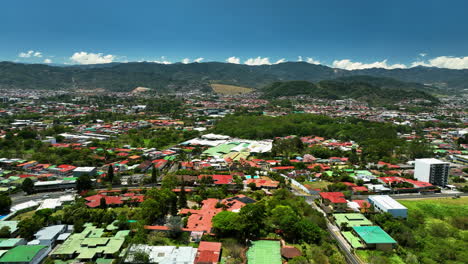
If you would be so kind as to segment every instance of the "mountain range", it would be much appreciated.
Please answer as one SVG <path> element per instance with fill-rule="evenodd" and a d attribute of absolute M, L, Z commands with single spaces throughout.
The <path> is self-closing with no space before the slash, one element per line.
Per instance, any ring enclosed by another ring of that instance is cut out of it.
<path fill-rule="evenodd" d="M 285 81 L 300 80 L 314 82 L 344 78 L 351 78 L 355 76 L 383 77 L 383 82 L 388 83 L 390 79 L 399 80 L 398 85 L 416 87 L 429 90 L 431 86 L 455 91 L 468 88 L 468 70 L 458 70 L 428 67 L 417 67 L 405 69 L 387 69 L 377 68 L 358 70 L 345 70 L 301 62 L 288 62 L 271 65 L 254 66 L 216 62 L 181 64 L 183 63 L 163 64 L 144 62 L 118 63 L 91 65 L 53 66 L 41 64 L 25 64 L 9 62 L 0 62 L 0 88 L 47 89 L 91 89 L 100 88 L 112 91 L 130 91 L 136 87 L 147 87 L 160 92 L 193 90 L 194 89 L 210 89 L 210 83 L 218 83 L 236 85 L 259 89 L 278 81 Z M 374 78 L 371 82 L 381 82 Z"/>

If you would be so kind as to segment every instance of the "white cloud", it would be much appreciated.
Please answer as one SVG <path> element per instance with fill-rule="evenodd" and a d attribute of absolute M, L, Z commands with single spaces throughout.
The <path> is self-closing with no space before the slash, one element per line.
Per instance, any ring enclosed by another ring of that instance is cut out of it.
<path fill-rule="evenodd" d="M 312 59 L 314 58 L 308 57 L 306 59 L 307 64 L 308 63 L 317 65 L 321 64 L 320 61 L 316 60 Z"/>
<path fill-rule="evenodd" d="M 103 53 L 89 53 L 85 52 L 81 51 L 83 52 L 77 52 L 73 54 L 69 59 L 75 63 L 84 64 L 100 64 L 109 63 L 113 62 L 116 58 L 116 56 L 114 55 L 109 54 L 107 55 L 103 55 Z"/>
<path fill-rule="evenodd" d="M 172 64 L 172 62 L 165 60 L 156 60 L 154 61 L 148 61 L 151 62 L 161 64 Z"/>
<path fill-rule="evenodd" d="M 298 60 L 296 61 L 301 62 L 303 61 L 303 60 L 302 56 L 298 56 Z"/>
<path fill-rule="evenodd" d="M 271 64 L 268 57 L 261 58 L 260 56 L 256 58 L 250 58 L 245 61 L 244 64 L 253 66 L 264 65 L 271 65 Z"/>
<path fill-rule="evenodd" d="M 379 61 L 371 63 L 354 62 L 348 59 L 345 59 L 341 60 L 334 60 L 332 66 L 335 68 L 339 68 L 349 70 L 357 70 L 361 69 L 378 68 L 390 69 L 403 68 L 407 68 L 407 66 L 402 64 L 393 64 L 391 65 L 387 64 L 387 60 Z"/>
<path fill-rule="evenodd" d="M 18 54 L 18 57 L 24 58 L 37 57 L 42 57 L 42 53 L 38 51 L 30 50 L 26 52 L 22 52 Z"/>
<path fill-rule="evenodd" d="M 196 59 L 193 61 L 199 63 L 203 61 L 205 59 L 202 57 L 200 57 Z"/>
<path fill-rule="evenodd" d="M 228 58 L 227 57 L 226 62 L 236 64 L 240 64 L 240 59 L 239 57 L 235 57 L 233 56 Z"/>
<path fill-rule="evenodd" d="M 284 58 L 280 59 L 273 64 L 278 64 L 286 62 L 286 60 L 287 59 Z"/>
<path fill-rule="evenodd" d="M 424 57 L 428 54 L 426 53 L 420 53 L 419 56 Z"/>
<path fill-rule="evenodd" d="M 52 60 L 50 59 L 44 59 L 44 61 L 43 62 L 47 64 L 53 63 L 52 62 Z"/>
<path fill-rule="evenodd" d="M 418 61 L 411 63 L 411 67 L 421 66 L 432 67 L 444 68 L 453 69 L 468 69 L 468 56 L 464 57 L 441 56 L 440 56 L 435 58 L 434 58 L 427 61 Z"/>
<path fill-rule="evenodd" d="M 190 63 L 190 59 L 188 58 L 184 58 L 181 62 L 184 64 L 186 64 Z"/>

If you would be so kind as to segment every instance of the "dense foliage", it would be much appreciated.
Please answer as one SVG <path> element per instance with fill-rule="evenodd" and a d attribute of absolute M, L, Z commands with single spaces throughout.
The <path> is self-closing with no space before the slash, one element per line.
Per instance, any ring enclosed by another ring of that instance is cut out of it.
<path fill-rule="evenodd" d="M 295 114 L 280 117 L 258 116 L 228 116 L 218 122 L 214 128 L 214 132 L 242 138 L 255 139 L 265 139 L 291 135 L 304 136 L 308 136 L 312 135 L 343 140 L 352 140 L 360 144 L 363 150 L 361 155 L 365 160 L 374 161 L 385 157 L 392 158 L 398 153 L 400 158 L 404 157 L 408 159 L 427 157 L 431 155 L 428 145 L 423 142 L 414 141 L 410 143 L 398 138 L 397 132 L 406 132 L 410 127 L 398 126 L 386 123 L 373 122 L 357 119 L 344 119 L 322 116 L 306 114 Z M 286 143 L 285 148 L 275 143 L 274 152 L 282 155 L 285 151 L 291 153 L 298 148 L 297 142 L 291 142 L 289 147 Z M 309 152 L 318 152 L 321 150 L 314 148 L 309 148 Z M 323 150 L 329 153 L 335 153 L 332 151 Z M 323 158 L 327 158 L 325 154 Z"/>
<path fill-rule="evenodd" d="M 351 98 L 366 101 L 373 104 L 381 104 L 398 102 L 402 100 L 415 99 L 425 99 L 437 103 L 437 99 L 423 91 L 424 86 L 407 83 L 385 78 L 360 78 L 354 77 L 345 79 L 321 81 L 315 84 L 307 81 L 298 81 L 276 82 L 263 88 L 262 90 L 267 98 L 274 98 L 284 96 L 306 95 L 310 97 L 319 98 L 336 99 Z"/>

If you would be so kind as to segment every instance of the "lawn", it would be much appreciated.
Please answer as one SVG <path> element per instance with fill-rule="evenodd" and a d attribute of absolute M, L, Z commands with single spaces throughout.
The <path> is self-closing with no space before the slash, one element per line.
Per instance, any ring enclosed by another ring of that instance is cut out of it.
<path fill-rule="evenodd" d="M 408 208 L 409 212 L 416 210 L 423 212 L 429 217 L 435 218 L 442 219 L 448 218 L 452 216 L 468 216 L 468 197 L 461 197 L 456 199 L 452 198 L 438 198 L 428 199 L 406 200 L 397 200 L 402 204 Z"/>
<path fill-rule="evenodd" d="M 359 257 L 362 260 L 366 263 L 379 263 L 398 264 L 405 264 L 405 262 L 396 254 L 392 252 L 385 252 L 374 250 L 356 250 L 356 253 Z"/>
<path fill-rule="evenodd" d="M 317 181 L 311 182 L 307 181 L 303 183 L 305 184 L 303 185 L 309 185 L 305 187 L 309 187 L 311 189 L 324 189 L 329 185 L 333 183 L 326 181 Z"/>
<path fill-rule="evenodd" d="M 22 213 L 21 213 L 15 216 L 12 220 L 17 221 L 19 221 L 26 218 L 30 218 L 34 215 L 35 211 L 36 210 L 31 210 L 33 211 L 29 211 Z"/>
<path fill-rule="evenodd" d="M 212 89 L 217 93 L 227 95 L 231 95 L 240 94 L 249 93 L 253 91 L 253 89 L 245 87 L 236 86 L 232 85 L 218 84 L 211 84 Z"/>

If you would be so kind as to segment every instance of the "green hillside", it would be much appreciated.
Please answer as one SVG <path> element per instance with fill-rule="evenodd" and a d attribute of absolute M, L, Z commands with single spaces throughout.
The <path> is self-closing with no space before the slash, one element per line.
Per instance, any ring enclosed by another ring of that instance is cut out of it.
<path fill-rule="evenodd" d="M 406 99 L 425 99 L 434 102 L 439 102 L 436 98 L 424 91 L 430 89 L 423 85 L 403 82 L 387 78 L 379 78 L 373 77 L 362 76 L 358 77 L 352 77 L 333 80 L 326 80 L 315 83 L 304 81 L 298 81 L 276 82 L 263 88 L 262 90 L 266 98 L 275 98 L 283 96 L 291 96 L 304 95 L 316 98 L 337 99 L 342 99 L 349 98 L 362 100 L 377 104 L 394 103 Z"/>

